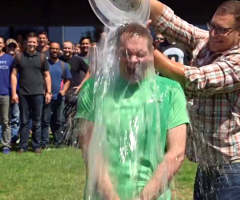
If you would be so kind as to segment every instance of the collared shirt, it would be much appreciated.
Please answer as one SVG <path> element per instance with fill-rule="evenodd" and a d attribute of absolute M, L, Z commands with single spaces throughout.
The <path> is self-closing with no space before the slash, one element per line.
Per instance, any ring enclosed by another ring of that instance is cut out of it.
<path fill-rule="evenodd" d="M 211 52 L 208 47 L 209 32 L 198 28 L 184 21 L 175 15 L 171 8 L 165 7 L 163 14 L 159 18 L 155 27 L 156 31 L 161 33 L 170 40 L 173 39 L 181 44 L 193 53 L 193 58 L 190 66 L 185 66 L 185 76 L 186 80 L 185 91 L 188 98 L 188 107 L 191 120 L 191 130 L 188 135 L 187 152 L 189 159 L 197 162 L 203 165 L 216 165 L 230 162 L 240 158 L 240 50 L 239 45 L 220 53 Z"/>

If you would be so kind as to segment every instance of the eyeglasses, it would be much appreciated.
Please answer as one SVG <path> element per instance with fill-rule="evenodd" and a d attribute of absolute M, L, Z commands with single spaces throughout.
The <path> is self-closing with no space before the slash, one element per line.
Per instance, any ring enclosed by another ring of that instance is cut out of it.
<path fill-rule="evenodd" d="M 209 31 L 210 31 L 214 30 L 215 32 L 215 34 L 220 34 L 224 35 L 229 33 L 235 29 L 231 28 L 227 28 L 221 27 L 211 23 L 207 23 L 207 27 Z"/>
<path fill-rule="evenodd" d="M 164 38 L 158 37 L 157 38 L 156 36 L 155 41 L 164 41 Z"/>

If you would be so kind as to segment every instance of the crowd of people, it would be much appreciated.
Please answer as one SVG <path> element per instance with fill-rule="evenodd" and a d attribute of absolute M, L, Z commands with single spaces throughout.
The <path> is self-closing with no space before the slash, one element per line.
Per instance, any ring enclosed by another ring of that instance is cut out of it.
<path fill-rule="evenodd" d="M 71 127 L 65 127 L 71 123 L 64 115 L 64 108 L 68 107 L 72 105 L 70 112 L 73 112 L 76 105 L 76 98 L 73 103 L 73 95 L 75 98 L 83 84 L 90 76 L 89 67 L 89 52 L 92 42 L 90 37 L 84 37 L 80 39 L 79 44 L 74 44 L 70 41 L 64 41 L 62 45 L 57 42 L 52 41 L 50 42 L 46 32 L 35 33 L 33 32 L 27 34 L 25 39 L 16 40 L 12 38 L 6 40 L 0 36 L 0 80 L 1 84 L 0 93 L 0 102 L 1 132 L 2 152 L 6 154 L 10 153 L 12 146 L 18 144 L 17 152 L 26 152 L 28 149 L 28 140 L 30 132 L 32 136 L 32 150 L 37 153 L 41 153 L 41 150 L 49 147 L 52 142 L 56 147 L 60 147 L 63 143 L 64 137 L 64 130 L 71 131 Z M 49 141 L 49 133 L 53 134 L 53 141 Z"/>

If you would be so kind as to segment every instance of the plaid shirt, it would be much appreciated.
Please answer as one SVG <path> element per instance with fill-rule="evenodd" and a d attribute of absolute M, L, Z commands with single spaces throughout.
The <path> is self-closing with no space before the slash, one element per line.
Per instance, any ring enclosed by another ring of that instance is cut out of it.
<path fill-rule="evenodd" d="M 208 42 L 209 32 L 198 28 L 184 21 L 175 15 L 171 8 L 165 7 L 163 14 L 159 18 L 154 28 L 156 32 L 160 32 L 169 39 L 181 43 L 187 49 L 193 53 L 193 58 L 190 66 L 185 66 L 185 74 L 186 80 L 185 90 L 188 100 L 188 107 L 191 120 L 191 130 L 188 134 L 187 151 L 188 158 L 204 166 L 214 166 L 220 164 L 227 163 L 240 158 L 240 47 L 236 46 L 226 51 L 219 53 L 214 53 L 209 50 L 207 44 Z"/>

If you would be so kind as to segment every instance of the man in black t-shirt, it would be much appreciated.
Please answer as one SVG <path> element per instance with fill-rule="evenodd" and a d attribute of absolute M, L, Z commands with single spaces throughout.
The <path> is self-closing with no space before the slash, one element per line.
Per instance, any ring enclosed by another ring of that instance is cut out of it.
<path fill-rule="evenodd" d="M 73 124 L 73 118 L 75 114 L 76 110 L 77 99 L 77 95 L 85 81 L 89 79 L 90 77 L 90 73 L 88 69 L 89 68 L 87 64 L 83 61 L 83 59 L 78 56 L 73 55 L 74 51 L 74 47 L 72 42 L 70 41 L 65 41 L 63 44 L 63 56 L 60 58 L 64 61 L 70 64 L 71 69 L 70 71 L 72 75 L 71 85 L 66 95 L 64 113 L 65 121 L 63 129 L 64 135 L 64 142 L 67 143 L 73 143 L 73 141 L 68 141 L 71 140 L 75 140 L 74 136 L 72 134 L 72 129 L 71 125 Z M 74 139 L 69 139 L 69 138 L 73 138 Z"/>
<path fill-rule="evenodd" d="M 72 77 L 70 89 L 75 89 L 75 93 L 79 93 L 78 92 L 85 81 L 90 77 L 90 73 L 88 69 L 89 67 L 79 56 L 75 56 L 73 55 L 74 51 L 74 47 L 72 42 L 70 41 L 65 41 L 63 44 L 63 55 L 60 59 L 70 64 Z"/>
<path fill-rule="evenodd" d="M 48 103 L 51 101 L 52 94 L 51 93 L 51 79 L 49 71 L 49 67 L 46 61 L 45 55 L 40 53 L 36 50 L 38 43 L 38 39 L 36 35 L 30 34 L 27 38 L 27 44 L 26 51 L 20 54 L 17 54 L 16 57 L 11 75 L 12 93 L 12 103 L 19 103 L 20 113 L 20 147 L 19 152 L 21 153 L 27 151 L 28 147 L 29 127 L 29 119 L 31 113 L 32 121 L 32 146 L 35 153 L 41 153 L 40 143 L 41 139 L 41 121 L 42 109 L 45 95 L 45 102 Z M 17 75 L 19 72 L 19 97 L 16 92 L 17 84 Z"/>

